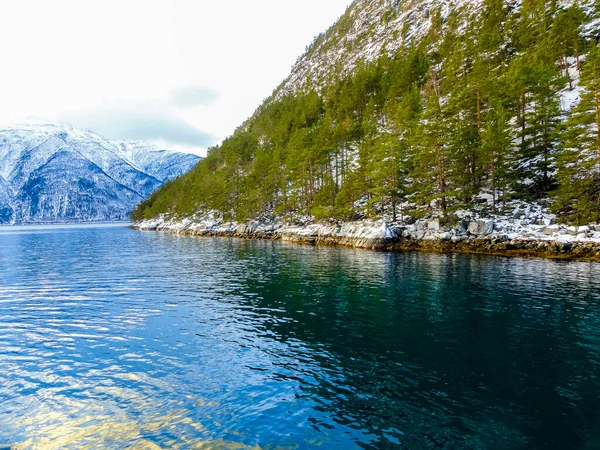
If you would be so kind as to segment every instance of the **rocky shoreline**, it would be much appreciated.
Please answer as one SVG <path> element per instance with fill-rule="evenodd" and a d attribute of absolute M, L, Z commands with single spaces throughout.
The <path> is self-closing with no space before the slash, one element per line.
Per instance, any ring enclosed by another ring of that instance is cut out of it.
<path fill-rule="evenodd" d="M 517 221 L 465 220 L 454 226 L 441 226 L 438 220 L 420 221 L 413 224 L 391 224 L 381 221 L 362 221 L 342 223 L 310 223 L 303 225 L 291 225 L 283 222 L 251 221 L 242 224 L 211 219 L 192 219 L 170 220 L 161 217 L 135 223 L 130 227 L 144 231 L 163 231 L 177 234 L 212 237 L 230 237 L 247 239 L 278 240 L 297 243 L 332 246 L 336 245 L 385 251 L 423 251 L 445 253 L 470 253 L 516 257 L 537 257 L 568 260 L 600 261 L 600 226 L 593 224 L 582 227 L 569 227 L 550 223 L 522 224 Z"/>

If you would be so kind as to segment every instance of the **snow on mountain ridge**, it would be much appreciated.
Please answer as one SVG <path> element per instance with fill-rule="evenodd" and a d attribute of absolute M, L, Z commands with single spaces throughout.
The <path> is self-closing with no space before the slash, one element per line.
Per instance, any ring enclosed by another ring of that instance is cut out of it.
<path fill-rule="evenodd" d="M 80 129 L 64 123 L 56 123 L 41 121 L 30 122 L 0 126 L 0 137 L 8 133 L 14 133 L 32 145 L 47 139 L 52 136 L 59 136 L 68 137 L 71 142 L 85 142 L 89 143 L 93 142 L 102 147 L 113 155 L 126 161 L 134 167 L 141 170 L 148 162 L 154 158 L 153 152 L 166 152 L 178 154 L 183 154 L 185 153 L 170 150 L 166 148 L 159 147 L 154 144 L 138 141 L 117 141 L 103 137 L 89 130 Z M 0 166 L 0 175 L 6 177 L 1 165 Z M 0 165 L 3 157 L 0 153 Z M 95 155 L 86 155 L 93 159 Z"/>
<path fill-rule="evenodd" d="M 191 154 L 168 151 L 139 142 L 120 142 L 107 139 L 90 131 L 77 129 L 69 125 L 42 122 L 12 125 L 0 127 L 0 223 L 27 223 L 125 220 L 135 205 L 148 196 L 163 183 L 189 170 L 201 158 Z"/>

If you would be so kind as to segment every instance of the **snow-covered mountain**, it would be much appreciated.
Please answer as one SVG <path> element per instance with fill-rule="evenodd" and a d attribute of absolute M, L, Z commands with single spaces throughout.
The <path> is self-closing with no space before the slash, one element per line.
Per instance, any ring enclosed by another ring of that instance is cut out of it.
<path fill-rule="evenodd" d="M 74 128 L 65 124 L 34 123 L 0 127 L 0 224 L 107 221 L 126 220 L 132 208 L 165 182 L 190 170 L 201 159 L 196 155 L 165 150 L 143 143 L 119 142 L 104 138 L 94 133 Z"/>

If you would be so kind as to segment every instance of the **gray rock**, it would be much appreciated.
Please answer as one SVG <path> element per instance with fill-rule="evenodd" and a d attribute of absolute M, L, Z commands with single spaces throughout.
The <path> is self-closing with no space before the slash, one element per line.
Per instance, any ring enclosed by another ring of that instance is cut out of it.
<path fill-rule="evenodd" d="M 483 230 L 483 222 L 479 221 L 474 221 L 469 224 L 468 231 L 469 233 L 474 235 L 478 235 L 482 234 Z"/>
<path fill-rule="evenodd" d="M 591 232 L 591 230 L 589 226 L 580 226 L 578 229 L 578 234 L 590 234 Z"/>
<path fill-rule="evenodd" d="M 469 220 L 464 219 L 459 222 L 457 226 L 457 229 L 459 233 L 463 234 L 467 232 L 469 227 Z"/>
<path fill-rule="evenodd" d="M 433 220 L 428 223 L 428 230 L 433 231 L 439 231 L 440 229 L 440 224 L 439 220 Z"/>
<path fill-rule="evenodd" d="M 485 235 L 489 235 L 493 233 L 494 231 L 494 227 L 495 225 L 493 221 L 488 221 L 484 223 L 483 230 L 483 234 Z"/>
<path fill-rule="evenodd" d="M 474 221 L 469 224 L 468 232 L 473 235 L 479 236 L 484 235 L 491 235 L 494 231 L 494 222 L 490 220 L 491 221 L 478 220 L 480 221 Z"/>
<path fill-rule="evenodd" d="M 546 235 L 551 236 L 554 234 L 559 232 L 560 231 L 560 227 L 557 225 L 552 225 L 550 226 L 545 228 L 543 232 Z"/>
<path fill-rule="evenodd" d="M 523 214 L 523 210 L 521 208 L 517 208 L 519 209 L 516 209 L 513 215 L 513 219 L 520 219 Z"/>
<path fill-rule="evenodd" d="M 571 226 L 567 228 L 567 232 L 569 235 L 576 236 L 578 233 L 578 228 L 573 226 Z"/>

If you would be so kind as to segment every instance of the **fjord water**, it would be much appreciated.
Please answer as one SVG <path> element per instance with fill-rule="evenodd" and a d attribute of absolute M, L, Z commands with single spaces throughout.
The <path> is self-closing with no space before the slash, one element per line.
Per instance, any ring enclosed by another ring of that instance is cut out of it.
<path fill-rule="evenodd" d="M 417 253 L 392 254 L 336 248 L 300 246 L 285 243 L 185 237 L 113 227 L 49 227 L 0 230 L 0 443 L 22 448 L 333 448 L 593 449 L 600 446 L 600 264 Z"/>

